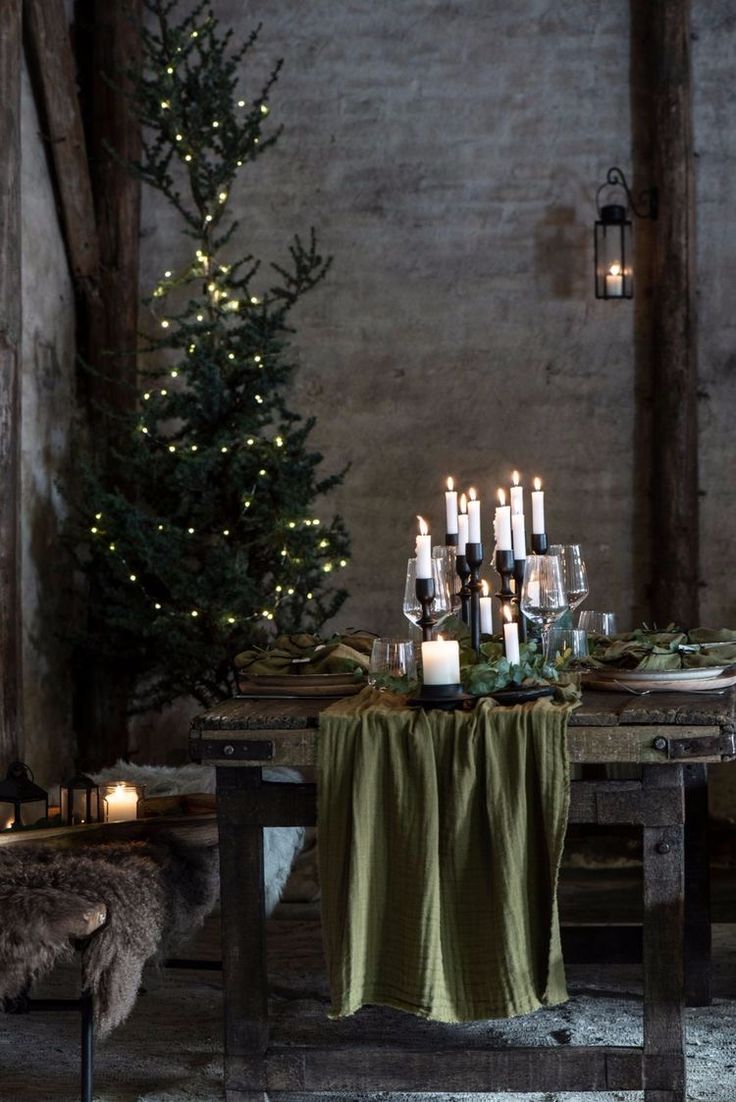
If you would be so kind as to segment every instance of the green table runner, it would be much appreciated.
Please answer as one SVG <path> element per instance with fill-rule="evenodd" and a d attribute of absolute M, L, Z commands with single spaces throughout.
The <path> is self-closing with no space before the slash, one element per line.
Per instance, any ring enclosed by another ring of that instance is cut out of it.
<path fill-rule="evenodd" d="M 364 1004 L 382 1004 L 448 1023 L 515 1016 L 566 1000 L 567 995 L 560 943 L 556 891 L 569 805 L 569 774 L 565 735 L 570 706 L 545 700 L 511 708 L 496 708 L 491 700 L 480 700 L 473 713 L 409 711 L 402 697 L 369 689 L 330 707 L 320 715 L 318 818 L 323 930 L 334 1018 L 352 1014 Z"/>

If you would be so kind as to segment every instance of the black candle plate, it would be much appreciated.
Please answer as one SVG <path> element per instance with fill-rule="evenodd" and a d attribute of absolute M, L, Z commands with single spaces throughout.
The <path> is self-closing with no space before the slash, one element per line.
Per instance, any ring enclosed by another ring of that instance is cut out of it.
<path fill-rule="evenodd" d="M 531 701 L 545 697 L 553 696 L 555 691 L 553 687 L 539 686 L 532 686 L 534 687 L 506 689 L 487 694 L 502 705 L 514 705 Z"/>
<path fill-rule="evenodd" d="M 408 706 L 414 708 L 453 710 L 464 706 L 469 702 L 474 702 L 476 698 L 463 692 L 461 684 L 445 686 L 422 686 L 418 696 L 408 700 Z"/>

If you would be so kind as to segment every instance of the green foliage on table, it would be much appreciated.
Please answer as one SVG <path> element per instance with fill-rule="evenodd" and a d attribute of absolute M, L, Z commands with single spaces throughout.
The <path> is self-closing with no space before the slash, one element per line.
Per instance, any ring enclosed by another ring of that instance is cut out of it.
<path fill-rule="evenodd" d="M 461 680 L 466 691 L 474 695 L 485 695 L 510 687 L 547 685 L 559 681 L 558 667 L 553 663 L 547 661 L 534 642 L 520 644 L 520 661 L 518 665 L 510 665 L 505 655 L 502 643 L 493 639 L 481 644 L 479 659 L 471 648 L 461 648 Z"/>
<path fill-rule="evenodd" d="M 140 360 L 140 386 L 135 414 L 114 414 L 120 432 L 112 470 L 89 454 L 80 461 L 69 538 L 89 582 L 90 620 L 79 642 L 84 655 L 112 658 L 138 679 L 138 706 L 160 706 L 186 693 L 206 705 L 228 693 L 234 655 L 281 632 L 318 629 L 343 603 L 347 591 L 330 584 L 347 562 L 350 540 L 340 517 L 324 518 L 314 501 L 342 481 L 342 475 L 320 475 L 321 455 L 308 444 L 314 419 L 304 421 L 287 405 L 286 392 L 295 368 L 290 312 L 326 276 L 332 261 L 320 253 L 313 231 L 286 244 L 287 260 L 264 267 L 249 251 L 249 231 L 232 216 L 229 204 L 255 161 L 278 141 L 282 129 L 270 125 L 270 99 L 282 62 L 278 62 L 255 95 L 243 92 L 244 64 L 256 41 L 258 30 L 238 46 L 215 17 L 210 3 L 183 4 L 176 0 L 145 0 L 149 18 L 142 29 L 143 68 L 132 75 L 132 105 L 144 131 L 141 160 L 129 167 L 180 214 L 182 235 L 160 259 L 161 273 L 147 302 L 150 314 Z"/>

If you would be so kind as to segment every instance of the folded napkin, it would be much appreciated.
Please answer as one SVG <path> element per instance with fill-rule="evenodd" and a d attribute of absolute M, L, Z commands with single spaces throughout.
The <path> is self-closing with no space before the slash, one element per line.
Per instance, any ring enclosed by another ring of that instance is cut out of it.
<path fill-rule="evenodd" d="M 374 637 L 365 633 L 356 633 L 344 636 L 336 636 L 326 642 L 316 635 L 303 633 L 278 636 L 270 648 L 254 648 L 237 655 L 234 662 L 237 671 L 248 676 L 269 676 L 287 674 L 323 674 L 346 673 L 368 669 L 372 644 Z"/>
<path fill-rule="evenodd" d="M 338 702 L 320 714 L 318 820 L 323 933 L 332 998 L 332 1018 L 350 1015 L 365 1004 L 382 1004 L 440 1021 L 454 1022 L 520 1015 L 567 999 L 556 898 L 557 881 L 566 828 L 569 792 L 566 728 L 571 706 L 544 700 L 511 708 L 496 707 L 491 699 L 480 700 L 473 712 L 410 711 L 402 697 L 365 688 L 358 696 Z"/>
<path fill-rule="evenodd" d="M 736 661 L 736 632 L 728 629 L 711 629 L 699 628 L 686 633 L 678 631 L 665 631 L 661 632 L 638 629 L 631 633 L 616 635 L 612 640 L 602 637 L 595 638 L 591 647 L 591 665 L 643 671 L 678 671 L 682 669 L 722 666 Z M 734 644 L 730 646 L 711 647 L 716 642 Z M 680 649 L 694 644 L 698 646 L 698 650 Z"/>

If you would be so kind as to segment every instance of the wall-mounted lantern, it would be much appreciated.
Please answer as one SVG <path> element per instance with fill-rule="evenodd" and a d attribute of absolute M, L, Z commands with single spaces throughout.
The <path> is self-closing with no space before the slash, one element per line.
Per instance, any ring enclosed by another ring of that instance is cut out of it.
<path fill-rule="evenodd" d="M 657 188 L 648 189 L 641 193 L 638 205 L 634 200 L 624 174 L 619 168 L 613 167 L 607 173 L 606 180 L 597 191 L 596 204 L 599 217 L 595 223 L 594 236 L 595 297 L 599 299 L 632 299 L 634 287 L 632 225 L 628 212 L 639 218 L 657 219 Z"/>

